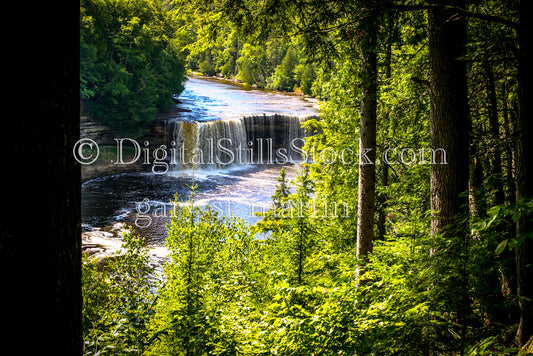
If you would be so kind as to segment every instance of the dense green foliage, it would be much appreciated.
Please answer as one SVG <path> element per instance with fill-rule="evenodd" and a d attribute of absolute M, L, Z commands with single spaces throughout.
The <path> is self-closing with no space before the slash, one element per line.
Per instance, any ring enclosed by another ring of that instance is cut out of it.
<path fill-rule="evenodd" d="M 215 42 L 201 38 L 187 47 L 187 66 L 190 70 L 199 72 L 204 75 L 213 76 L 217 75 L 256 87 L 286 91 L 296 91 L 309 95 L 320 96 L 320 91 L 315 65 L 308 63 L 307 58 L 302 52 L 302 44 L 273 40 L 263 44 L 254 44 L 240 40 L 236 31 L 227 29 L 220 39 Z"/>
<path fill-rule="evenodd" d="M 171 261 L 165 265 L 163 278 L 154 294 L 156 286 L 147 267 L 146 252 L 141 246 L 143 242 L 128 234 L 124 236 L 125 254 L 109 261 L 103 271 L 97 271 L 95 262 L 87 261 L 84 265 L 84 325 L 87 354 L 200 355 L 258 355 L 267 354 L 324 355 L 379 354 L 425 355 L 429 353 L 448 354 L 460 349 L 462 338 L 454 329 L 453 315 L 447 315 L 451 304 L 461 300 L 461 287 L 442 284 L 448 279 L 457 284 L 456 263 L 466 267 L 465 273 L 472 279 L 468 291 L 477 302 L 469 315 L 468 343 L 465 351 L 470 355 L 513 354 L 515 349 L 508 347 L 506 338 L 513 327 L 492 323 L 488 318 L 512 311 L 511 301 L 499 304 L 494 295 L 486 294 L 495 287 L 487 284 L 491 277 L 494 260 L 506 248 L 488 249 L 485 241 L 475 242 L 457 257 L 454 246 L 446 245 L 434 259 L 427 257 L 437 244 L 427 233 L 428 219 L 422 215 L 394 225 L 405 233 L 391 235 L 384 241 L 378 241 L 365 276 L 371 282 L 355 289 L 354 278 L 355 260 L 350 248 L 340 247 L 336 238 L 342 234 L 338 221 L 347 217 L 309 214 L 309 205 L 299 205 L 307 199 L 308 186 L 302 177 L 294 193 L 281 198 L 282 204 L 267 211 L 259 230 L 273 232 L 264 239 L 257 239 L 254 229 L 240 220 L 218 216 L 214 209 L 194 205 L 194 187 L 188 201 L 181 203 L 175 200 L 168 232 L 167 245 L 171 252 Z M 477 231 L 488 231 L 510 219 L 533 209 L 530 202 L 503 209 L 493 209 L 490 220 L 478 223 Z M 273 201 L 279 199 L 287 182 L 281 181 Z"/>
<path fill-rule="evenodd" d="M 209 76 L 217 76 L 247 84 L 255 87 L 287 91 L 294 91 L 317 97 L 321 95 L 322 73 L 317 66 L 304 51 L 303 43 L 295 38 L 280 37 L 254 41 L 246 36 L 237 27 L 232 26 L 217 13 L 204 12 L 206 4 L 199 4 L 183 1 L 172 1 L 172 6 L 174 15 L 179 28 L 177 33 L 188 70 Z"/>
<path fill-rule="evenodd" d="M 98 260 L 88 257 L 84 258 L 82 271 L 83 301 L 83 332 L 85 344 L 85 355 L 115 355 L 142 350 L 147 340 L 148 335 L 145 331 L 153 312 L 153 305 L 158 298 L 151 292 L 156 285 L 156 281 L 152 278 L 153 270 L 149 265 L 149 256 L 143 246 L 143 241 L 133 235 L 130 231 L 126 230 L 123 235 L 123 243 L 122 250 L 117 255 Z"/>
<path fill-rule="evenodd" d="M 305 148 L 313 159 L 304 165 L 295 182 L 288 182 L 283 170 L 271 206 L 256 226 L 219 216 L 213 210 L 194 206 L 194 185 L 189 203 L 175 203 L 176 209 L 168 230 L 167 244 L 173 260 L 165 266 L 165 282 L 159 286 L 155 305 L 150 298 L 131 301 L 131 306 L 143 310 L 143 324 L 125 320 L 127 335 L 114 334 L 106 315 L 87 326 L 88 341 L 97 335 L 122 348 L 149 355 L 514 355 L 519 351 L 515 339 L 520 317 L 514 252 L 533 238 L 532 231 L 516 234 L 516 222 L 532 216 L 532 199 L 515 199 L 517 150 L 514 143 L 518 106 L 517 40 L 513 29 L 502 20 L 518 21 L 515 3 L 502 1 L 480 1 L 468 3 L 468 49 L 464 59 L 468 66 L 468 97 L 473 128 L 470 140 L 470 190 L 460 193 L 469 197 L 466 215 L 456 216 L 445 234 L 432 236 L 430 229 L 432 219 L 430 185 L 432 157 L 430 150 L 430 95 L 428 78 L 427 13 L 400 1 L 379 6 L 378 63 L 377 201 L 376 230 L 383 231 L 374 242 L 374 252 L 363 262 L 355 258 L 357 229 L 358 157 L 361 86 L 358 23 L 364 11 L 361 2 L 297 1 L 260 3 L 244 1 L 175 2 L 169 8 L 179 28 L 176 36 L 190 69 L 235 79 L 254 85 L 285 90 L 298 89 L 326 99 L 319 119 L 304 124 L 313 135 L 307 139 Z M 87 298 L 88 320 L 108 301 Z M 92 271 L 85 282 L 103 286 L 113 282 Z M 495 18 L 479 16 L 489 9 Z"/>
<path fill-rule="evenodd" d="M 126 134 L 137 135 L 147 128 L 159 110 L 165 109 L 172 103 L 173 95 L 183 91 L 184 69 L 174 38 L 174 28 L 168 15 L 156 1 L 148 0 L 125 1 L 115 0 L 88 0 L 81 3 L 81 23 L 80 64 L 81 96 L 83 108 L 87 114 L 94 117 Z"/>

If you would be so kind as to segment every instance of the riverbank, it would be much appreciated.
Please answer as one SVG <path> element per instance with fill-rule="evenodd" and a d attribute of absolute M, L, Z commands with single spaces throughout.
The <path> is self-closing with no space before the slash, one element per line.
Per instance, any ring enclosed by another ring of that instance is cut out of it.
<path fill-rule="evenodd" d="M 301 128 L 301 120 L 317 116 L 318 112 L 311 103 L 294 94 L 276 91 L 251 88 L 246 89 L 235 83 L 229 83 L 223 79 L 191 77 L 177 103 L 170 110 L 158 114 L 148 131 L 140 137 L 127 137 L 87 116 L 81 117 L 81 138 L 94 141 L 100 147 L 97 161 L 81 166 L 83 183 L 83 241 L 85 253 L 103 259 L 118 251 L 122 242 L 122 231 L 126 225 L 134 227 L 135 233 L 145 239 L 147 245 L 152 249 L 165 244 L 167 216 L 161 216 L 165 204 L 172 200 L 176 193 L 186 197 L 188 193 L 187 185 L 191 184 L 189 176 L 176 174 L 151 174 L 151 170 L 161 168 L 161 163 L 170 163 L 173 147 L 182 147 L 187 152 L 197 152 L 210 167 L 198 182 L 198 200 L 228 216 L 235 214 L 254 223 L 258 218 L 250 214 L 251 208 L 268 206 L 279 176 L 279 167 L 269 162 L 285 156 L 295 158 L 291 143 L 298 144 L 305 135 Z M 254 165 L 233 171 L 225 165 L 214 169 L 210 160 L 212 147 L 222 141 L 225 152 L 238 147 L 246 147 Z M 143 215 L 150 214 L 150 224 L 142 229 L 135 224 L 140 201 L 151 207 Z M 83 157 L 91 157 L 93 145 L 84 145 Z M 119 148 L 117 139 L 124 139 L 124 147 Z M 175 156 L 175 162 L 180 162 L 180 156 Z M 153 166 L 156 159 L 160 166 Z M 264 167 L 259 164 L 265 162 Z"/>
<path fill-rule="evenodd" d="M 121 222 L 116 223 L 100 228 L 94 228 L 89 231 L 82 232 L 82 252 L 87 257 L 96 260 L 97 269 L 101 270 L 104 269 L 109 260 L 113 259 L 122 254 L 123 233 L 130 228 Z M 163 267 L 170 259 L 170 251 L 164 246 L 146 246 L 146 251 L 149 257 L 149 267 L 153 269 L 153 275 L 155 278 L 163 274 Z"/>
<path fill-rule="evenodd" d="M 128 162 L 128 164 L 118 164 L 117 139 L 125 138 L 132 139 L 140 143 L 149 142 L 150 148 L 157 147 L 162 144 L 167 145 L 171 139 L 167 129 L 167 121 L 177 117 L 181 114 L 190 110 L 179 108 L 176 104 L 168 110 L 158 113 L 151 126 L 146 133 L 139 137 L 132 138 L 126 137 L 110 127 L 88 116 L 80 116 L 80 138 L 83 140 L 92 140 L 98 145 L 99 149 L 98 159 L 90 164 L 82 164 L 81 169 L 82 183 L 101 176 L 129 172 L 142 172 L 150 169 L 151 165 L 143 165 L 143 159 L 138 159 L 133 162 L 134 150 L 130 147 L 125 147 L 121 150 L 123 162 Z"/>
<path fill-rule="evenodd" d="M 218 76 L 206 76 L 199 72 L 192 72 L 187 73 L 187 78 L 195 78 L 207 80 L 215 80 L 222 83 L 227 84 L 240 86 L 239 87 L 244 90 L 259 90 L 267 92 L 278 93 L 282 93 L 286 95 L 292 95 L 297 96 L 308 102 L 313 103 L 316 107 L 317 111 L 322 103 L 322 101 L 310 95 L 304 94 L 301 90 L 291 91 L 282 91 L 260 87 L 256 85 L 250 85 L 246 83 L 241 82 L 234 78 L 229 78 Z"/>

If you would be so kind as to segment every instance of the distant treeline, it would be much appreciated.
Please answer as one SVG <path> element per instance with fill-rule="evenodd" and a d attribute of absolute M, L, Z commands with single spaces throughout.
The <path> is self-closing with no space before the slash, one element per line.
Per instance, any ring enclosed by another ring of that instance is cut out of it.
<path fill-rule="evenodd" d="M 234 26 L 220 22 L 215 29 L 205 25 L 205 17 L 177 10 L 179 5 L 163 4 L 153 0 L 82 0 L 81 5 L 81 43 L 80 50 L 82 107 L 85 113 L 127 134 L 137 135 L 146 129 L 157 113 L 172 104 L 173 96 L 182 93 L 185 71 L 190 70 L 208 76 L 217 76 L 238 81 L 255 87 L 301 93 L 321 98 L 328 96 L 322 86 L 330 77 L 314 62 L 310 61 L 300 40 L 283 38 L 254 41 L 244 38 Z"/>
<path fill-rule="evenodd" d="M 80 80 L 82 107 L 86 114 L 94 117 L 126 134 L 136 135 L 146 129 L 158 111 L 172 105 L 173 95 L 182 93 L 185 69 L 175 42 L 175 31 L 168 13 L 154 0 L 134 0 L 130 1 L 112 0 L 81 0 Z"/>
<path fill-rule="evenodd" d="M 321 87 L 324 77 L 315 64 L 308 62 L 307 58 L 300 43 L 275 39 L 259 44 L 254 44 L 242 40 L 235 29 L 225 27 L 222 34 L 217 35 L 216 39 L 210 40 L 197 35 L 193 42 L 185 48 L 187 52 L 186 61 L 187 68 L 201 73 L 208 76 L 220 76 L 258 87 L 283 91 L 296 92 L 317 97 L 321 97 L 322 91 Z"/>

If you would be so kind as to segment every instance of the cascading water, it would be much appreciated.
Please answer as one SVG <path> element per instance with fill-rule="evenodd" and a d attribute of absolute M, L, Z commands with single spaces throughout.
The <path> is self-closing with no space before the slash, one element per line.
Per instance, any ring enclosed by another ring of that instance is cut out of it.
<path fill-rule="evenodd" d="M 191 122 L 177 121 L 174 122 L 174 141 L 176 144 L 176 156 L 174 170 L 178 171 L 188 169 L 216 169 L 225 168 L 248 163 L 245 148 L 246 150 L 247 139 L 245 127 L 242 118 L 237 119 L 215 120 L 214 121 L 202 122 L 195 121 Z"/>
<path fill-rule="evenodd" d="M 314 101 L 290 94 L 261 90 L 249 90 L 236 85 L 215 80 L 190 77 L 185 85 L 186 89 L 182 94 L 176 108 L 155 121 L 152 130 L 140 140 L 125 139 L 124 146 L 131 148 L 134 141 L 138 144 L 133 148 L 138 152 L 137 171 L 130 170 L 116 174 L 101 174 L 83 184 L 82 216 L 85 229 L 107 228 L 119 222 L 135 228 L 137 234 L 144 237 L 147 244 L 151 246 L 163 244 L 167 235 L 165 226 L 169 221 L 169 204 L 177 194 L 183 202 L 190 193 L 191 180 L 198 186 L 195 200 L 198 205 L 208 205 L 224 216 L 236 216 L 254 224 L 259 218 L 256 213 L 269 208 L 281 167 L 286 170 L 288 179 L 295 176 L 299 169 L 298 165 L 286 164 L 300 159 L 298 150 L 307 134 L 301 127 L 301 123 L 310 118 L 316 118 L 319 112 Z M 83 134 L 99 143 L 113 147 L 117 144 L 113 133 L 106 131 L 106 136 L 97 137 L 89 127 Z M 111 164 L 110 168 L 134 168 L 129 163 L 122 165 Z M 129 162 L 130 156 L 125 152 L 124 162 Z M 164 174 L 170 170 L 177 174 Z"/>
<path fill-rule="evenodd" d="M 260 163 L 271 163 L 276 162 L 287 163 L 300 160 L 300 150 L 304 143 L 303 139 L 308 135 L 301 123 L 317 116 L 292 116 L 277 114 L 272 115 L 256 115 L 244 117 L 245 121 L 248 141 L 252 143 L 255 148 L 252 153 L 253 162 Z"/>
<path fill-rule="evenodd" d="M 174 121 L 173 133 L 176 153 L 173 165 L 173 171 L 179 171 L 189 169 L 220 169 L 250 164 L 261 164 L 288 163 L 300 160 L 300 150 L 303 145 L 303 140 L 307 135 L 301 124 L 304 121 L 316 116 L 292 116 L 276 114 L 272 115 L 256 115 L 237 118 L 206 121 Z"/>

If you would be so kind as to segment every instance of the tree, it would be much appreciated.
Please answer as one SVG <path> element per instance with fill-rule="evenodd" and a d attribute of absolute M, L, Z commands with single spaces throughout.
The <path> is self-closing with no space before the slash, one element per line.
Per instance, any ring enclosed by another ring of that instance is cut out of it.
<path fill-rule="evenodd" d="M 203 211 L 199 206 L 195 206 L 196 185 L 192 185 L 189 199 L 185 207 L 180 208 L 177 195 L 175 198 L 171 221 L 168 227 L 168 235 L 166 243 L 172 254 L 172 262 L 166 266 L 166 275 L 169 281 L 162 290 L 160 309 L 163 305 L 158 327 L 158 332 L 164 332 L 169 336 L 162 339 L 164 347 L 173 353 L 184 353 L 188 355 L 198 355 L 205 351 L 210 350 L 210 335 L 213 331 L 215 320 L 209 320 L 210 310 L 208 288 L 210 275 L 212 271 L 217 251 L 221 250 L 221 237 L 217 232 L 216 215 L 212 209 Z"/>
<path fill-rule="evenodd" d="M 144 351 L 150 343 L 147 331 L 150 319 L 153 315 L 153 307 L 158 297 L 153 292 L 157 285 L 154 275 L 154 269 L 150 264 L 150 257 L 143 239 L 137 237 L 131 231 L 131 227 L 127 227 L 123 230 L 121 250 L 115 255 L 98 260 L 84 255 L 82 268 L 84 353 L 89 354 L 114 355 L 118 353 L 135 352 L 139 354 Z"/>
<path fill-rule="evenodd" d="M 168 16 L 157 2 L 150 0 L 138 0 L 126 2 L 115 0 L 84 0 L 81 5 L 81 21 L 80 66 L 81 96 L 84 112 L 125 134 L 138 135 L 148 128 L 157 113 L 173 104 L 173 95 L 179 95 L 183 90 L 184 68 L 177 50 L 173 44 L 174 31 Z M 205 63 L 210 64 L 208 57 Z"/>
<path fill-rule="evenodd" d="M 292 91 L 296 83 L 294 76 L 294 71 L 298 63 L 298 59 L 295 47 L 290 47 L 288 48 L 286 53 L 282 61 L 276 68 L 272 76 L 267 81 L 267 88 L 274 89 L 286 91 Z"/>
<path fill-rule="evenodd" d="M 359 181 L 357 227 L 357 244 L 356 255 L 357 259 L 365 259 L 373 250 L 375 203 L 375 187 L 376 175 L 375 171 L 376 157 L 376 133 L 377 111 L 377 55 L 376 50 L 378 29 L 377 24 L 378 18 L 376 10 L 370 8 L 371 2 L 364 2 L 365 9 L 362 15 L 361 26 L 361 42 L 360 46 L 361 56 L 360 72 L 361 82 L 361 100 L 359 160 Z"/>
<path fill-rule="evenodd" d="M 430 120 L 431 148 L 436 149 L 443 148 L 447 157 L 441 155 L 431 167 L 431 208 L 435 215 L 431 222 L 431 235 L 437 239 L 436 247 L 447 241 L 453 241 L 450 253 L 458 259 L 457 270 L 450 273 L 454 275 L 453 280 L 458 280 L 460 288 L 458 293 L 448 289 L 447 285 L 439 286 L 449 293 L 458 296 L 451 296 L 455 302 L 450 306 L 456 311 L 460 326 L 461 344 L 460 349 L 464 350 L 466 326 L 466 308 L 468 304 L 466 277 L 460 266 L 466 262 L 463 253 L 467 252 L 465 243 L 470 237 L 465 218 L 468 214 L 468 203 L 465 193 L 468 189 L 470 120 L 468 106 L 466 64 L 462 59 L 465 53 L 466 37 L 466 20 L 454 11 L 439 7 L 428 10 L 430 70 L 429 82 L 431 103 Z M 439 6 L 455 6 L 462 8 L 465 3 L 461 0 L 455 1 L 439 1 Z"/>
<path fill-rule="evenodd" d="M 446 233 L 446 229 L 450 227 L 458 216 L 465 211 L 466 205 L 465 197 L 460 198 L 460 194 L 467 191 L 468 187 L 469 147 L 468 148 L 470 124 L 468 109 L 466 74 L 466 64 L 461 58 L 465 54 L 466 34 L 466 23 L 465 18 L 459 15 L 455 11 L 442 8 L 446 6 L 456 6 L 462 8 L 464 1 L 440 1 L 439 5 L 444 6 L 428 9 L 430 66 L 430 75 L 429 79 L 431 100 L 431 148 L 435 149 L 442 148 L 446 152 L 446 156 L 437 157 L 436 164 L 431 165 L 431 208 L 436 214 L 432 222 L 432 235 L 436 237 Z"/>
<path fill-rule="evenodd" d="M 314 205 L 310 198 L 313 192 L 313 183 L 309 174 L 309 168 L 305 166 L 301 175 L 296 180 L 296 194 L 290 194 L 290 190 L 287 184 L 285 170 L 281 169 L 276 191 L 272 198 L 273 206 L 267 211 L 260 214 L 262 218 L 256 225 L 259 232 L 267 232 L 272 234 L 269 238 L 269 244 L 280 252 L 282 258 L 288 261 L 288 265 L 291 270 L 292 279 L 299 285 L 304 284 L 304 279 L 307 273 L 307 261 L 311 254 L 314 244 L 314 233 L 310 222 L 311 216 L 317 211 L 313 211 Z"/>
<path fill-rule="evenodd" d="M 5 133 L 7 178 L 2 191 L 5 220 L 0 230 L 0 257 L 3 280 L 5 284 L 1 299 L 5 309 L 1 320 L 3 342 L 19 345 L 20 351 L 29 354 L 48 352 L 69 355 L 81 355 L 83 346 L 81 330 L 81 185 L 80 167 L 72 155 L 72 148 L 79 138 L 79 4 L 53 1 L 33 5 L 25 11 L 25 18 L 28 22 L 26 30 L 32 31 L 33 46 L 20 46 L 19 38 L 8 44 L 21 49 L 20 55 L 28 58 L 38 52 L 40 59 L 22 68 L 18 55 L 6 57 L 9 67 L 21 74 L 13 84 L 11 93 L 15 93 L 12 104 L 22 107 L 28 103 L 27 84 L 31 78 L 33 89 L 40 94 L 32 97 L 32 114 L 19 119 L 2 120 L 2 132 Z M 28 162 L 24 157 L 33 157 L 31 165 L 37 174 L 27 176 Z"/>
<path fill-rule="evenodd" d="M 533 94 L 533 71 L 531 67 L 531 62 L 533 58 L 533 48 L 530 37 L 533 26 L 531 19 L 533 12 L 533 6 L 530 1 L 522 0 L 520 4 L 520 20 L 518 36 L 520 49 L 518 65 L 519 77 L 519 99 L 520 111 L 517 124 L 516 151 L 516 197 L 517 203 L 523 199 L 533 198 L 533 149 L 533 144 L 530 139 L 533 135 L 533 110 L 529 101 Z M 520 321 L 517 333 L 517 341 L 520 346 L 524 345 L 533 335 L 533 288 L 530 281 L 533 277 L 533 266 L 532 262 L 533 246 L 531 238 L 524 237 L 533 230 L 533 217 L 531 213 L 523 216 L 517 221 L 516 230 L 520 243 L 515 250 L 517 274 L 517 292 L 520 310 Z"/>
<path fill-rule="evenodd" d="M 383 240 L 386 232 L 385 222 L 386 224 L 386 217 L 387 195 L 385 191 L 389 183 L 389 165 L 385 160 L 381 162 L 381 172 L 380 170 L 381 179 L 380 183 L 382 191 L 376 196 L 377 208 L 377 238 Z M 387 32 L 385 54 L 384 63 L 383 63 L 385 75 L 384 76 L 384 81 L 385 85 L 390 85 L 391 79 L 391 72 L 392 50 L 393 38 L 395 30 L 395 26 L 396 16 L 390 14 L 387 18 Z M 381 130 L 385 135 L 384 149 L 387 150 L 387 127 L 389 124 L 389 111 L 387 111 L 382 115 Z"/>
<path fill-rule="evenodd" d="M 288 184 L 286 176 L 286 172 L 284 168 L 280 169 L 280 174 L 278 178 L 278 184 L 276 187 L 276 191 L 272 197 L 272 201 L 275 209 L 285 208 L 287 206 L 286 201 L 290 194 L 290 190 Z"/>
<path fill-rule="evenodd" d="M 263 46 L 254 46 L 246 42 L 241 50 L 237 61 L 238 73 L 236 79 L 242 82 L 251 85 L 256 85 L 263 88 L 265 86 L 267 77 L 265 72 L 266 64 L 265 66 L 267 60 L 265 50 Z"/>
<path fill-rule="evenodd" d="M 248 312 L 249 306 L 245 297 L 252 293 L 257 281 L 252 267 L 257 263 L 256 254 L 259 242 L 249 227 L 242 220 L 220 216 L 210 207 L 203 207 L 193 204 L 196 186 L 192 184 L 190 198 L 186 204 L 180 204 L 176 196 L 170 222 L 167 226 L 168 235 L 166 244 L 170 251 L 172 260 L 165 265 L 166 284 L 158 290 L 159 299 L 151 328 L 153 340 L 157 339 L 150 351 L 153 355 L 170 355 L 183 354 L 188 355 L 223 354 L 222 349 L 229 354 L 235 354 L 238 341 L 238 336 L 233 328 L 241 327 L 242 313 Z"/>

